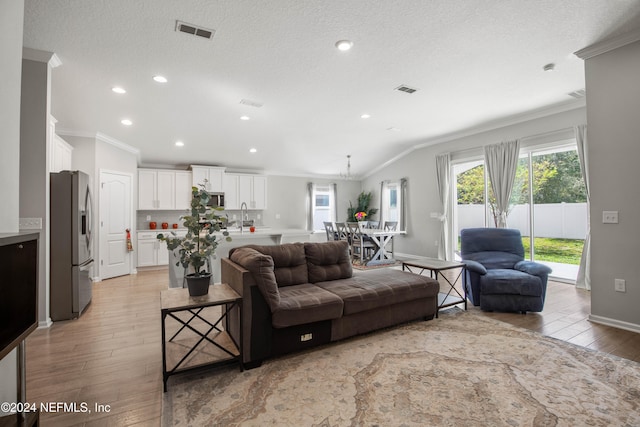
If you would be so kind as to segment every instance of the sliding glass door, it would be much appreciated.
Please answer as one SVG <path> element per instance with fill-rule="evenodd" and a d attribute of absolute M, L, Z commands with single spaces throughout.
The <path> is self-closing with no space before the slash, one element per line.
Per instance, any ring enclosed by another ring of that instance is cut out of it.
<path fill-rule="evenodd" d="M 553 276 L 570 281 L 575 281 L 587 227 L 587 215 L 586 194 L 575 143 L 567 142 L 549 148 L 522 150 L 513 187 L 507 219 L 508 227 L 521 230 L 526 258 L 550 265 L 554 271 Z M 495 203 L 485 171 L 483 159 L 478 159 L 452 164 L 453 181 L 457 184 L 453 186 L 453 246 L 454 254 L 458 259 L 460 230 L 473 227 L 496 227 Z"/>

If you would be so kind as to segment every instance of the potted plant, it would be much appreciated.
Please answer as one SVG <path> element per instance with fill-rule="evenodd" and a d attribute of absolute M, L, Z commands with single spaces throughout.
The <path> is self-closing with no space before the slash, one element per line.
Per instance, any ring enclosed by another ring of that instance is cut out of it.
<path fill-rule="evenodd" d="M 357 201 L 357 205 L 355 208 L 350 201 L 349 204 L 350 206 L 347 210 L 347 221 L 364 221 L 366 217 L 372 218 L 372 216 L 376 214 L 378 210 L 377 208 L 369 208 L 370 202 L 372 197 L 372 193 L 370 191 L 369 193 L 361 192 L 358 197 Z"/>
<path fill-rule="evenodd" d="M 221 240 L 232 241 L 227 230 L 221 231 L 220 224 L 221 217 L 216 214 L 224 208 L 207 206 L 210 197 L 202 184 L 200 188 L 192 186 L 191 215 L 182 216 L 183 224 L 188 233 L 183 237 L 177 237 L 174 231 L 170 235 L 158 234 L 157 238 L 162 241 L 166 241 L 168 250 L 178 250 L 179 259 L 175 266 L 182 265 L 186 270 L 190 268 L 194 271 L 186 276 L 190 296 L 207 295 L 212 273 L 204 267 L 209 264 L 210 257 L 215 257 L 215 251 Z M 221 236 L 214 233 L 221 232 Z"/>

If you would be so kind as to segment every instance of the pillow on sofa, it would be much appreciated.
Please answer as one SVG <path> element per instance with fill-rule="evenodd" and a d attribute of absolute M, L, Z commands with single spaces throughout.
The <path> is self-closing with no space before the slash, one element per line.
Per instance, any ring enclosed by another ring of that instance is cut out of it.
<path fill-rule="evenodd" d="M 290 243 L 279 245 L 247 245 L 230 250 L 230 258 L 234 251 L 244 248 L 251 248 L 265 255 L 269 256 L 273 259 L 276 282 L 280 287 L 308 283 L 307 265 L 303 243 Z"/>
<path fill-rule="evenodd" d="M 276 279 L 274 272 L 274 263 L 272 257 L 263 254 L 252 248 L 243 247 L 237 249 L 230 254 L 230 259 L 234 262 L 240 265 L 249 271 L 252 275 L 272 312 L 280 305 L 280 296 Z"/>
<path fill-rule="evenodd" d="M 349 254 L 349 247 L 347 241 L 332 241 L 321 243 L 304 243 L 308 269 L 309 283 L 315 283 L 333 280 L 350 278 L 353 274 L 352 266 Z"/>

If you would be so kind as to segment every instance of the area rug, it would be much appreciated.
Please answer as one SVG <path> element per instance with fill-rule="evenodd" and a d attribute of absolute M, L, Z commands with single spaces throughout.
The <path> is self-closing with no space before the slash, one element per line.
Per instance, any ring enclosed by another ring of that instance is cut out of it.
<path fill-rule="evenodd" d="M 172 377 L 163 399 L 163 426 L 491 426 L 640 426 L 640 364 L 569 344 L 468 311 L 454 309 L 441 312 L 438 319 L 411 323 L 265 362 L 261 367 L 243 372 L 234 367 Z"/>

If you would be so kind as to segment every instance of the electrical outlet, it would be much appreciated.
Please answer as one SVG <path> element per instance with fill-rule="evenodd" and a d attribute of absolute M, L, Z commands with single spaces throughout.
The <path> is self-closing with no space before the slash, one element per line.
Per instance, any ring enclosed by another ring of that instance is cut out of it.
<path fill-rule="evenodd" d="M 275 215 L 275 219 L 280 219 L 281 217 L 279 213 L 276 213 Z"/>
<path fill-rule="evenodd" d="M 147 215 L 146 217 L 146 221 L 150 221 L 151 219 L 151 215 Z"/>
<path fill-rule="evenodd" d="M 606 224 L 617 224 L 618 222 L 618 211 L 603 211 L 603 217 L 602 222 Z"/>
<path fill-rule="evenodd" d="M 261 214 L 258 213 L 257 215 L 257 219 L 260 220 L 261 218 Z"/>
<path fill-rule="evenodd" d="M 614 279 L 614 283 L 615 291 L 620 292 L 626 292 L 626 281 L 623 279 Z"/>
<path fill-rule="evenodd" d="M 235 214 L 233 214 L 232 217 L 233 220 L 236 220 L 237 219 L 237 215 Z"/>
<path fill-rule="evenodd" d="M 22 230 L 41 230 L 42 228 L 42 218 L 19 218 L 19 229 Z"/>
<path fill-rule="evenodd" d="M 312 338 L 312 333 L 308 333 L 300 336 L 301 343 L 302 342 L 310 341 Z"/>
<path fill-rule="evenodd" d="M 438 247 L 437 246 L 439 245 L 439 241 L 438 240 L 434 240 L 434 246 Z"/>

